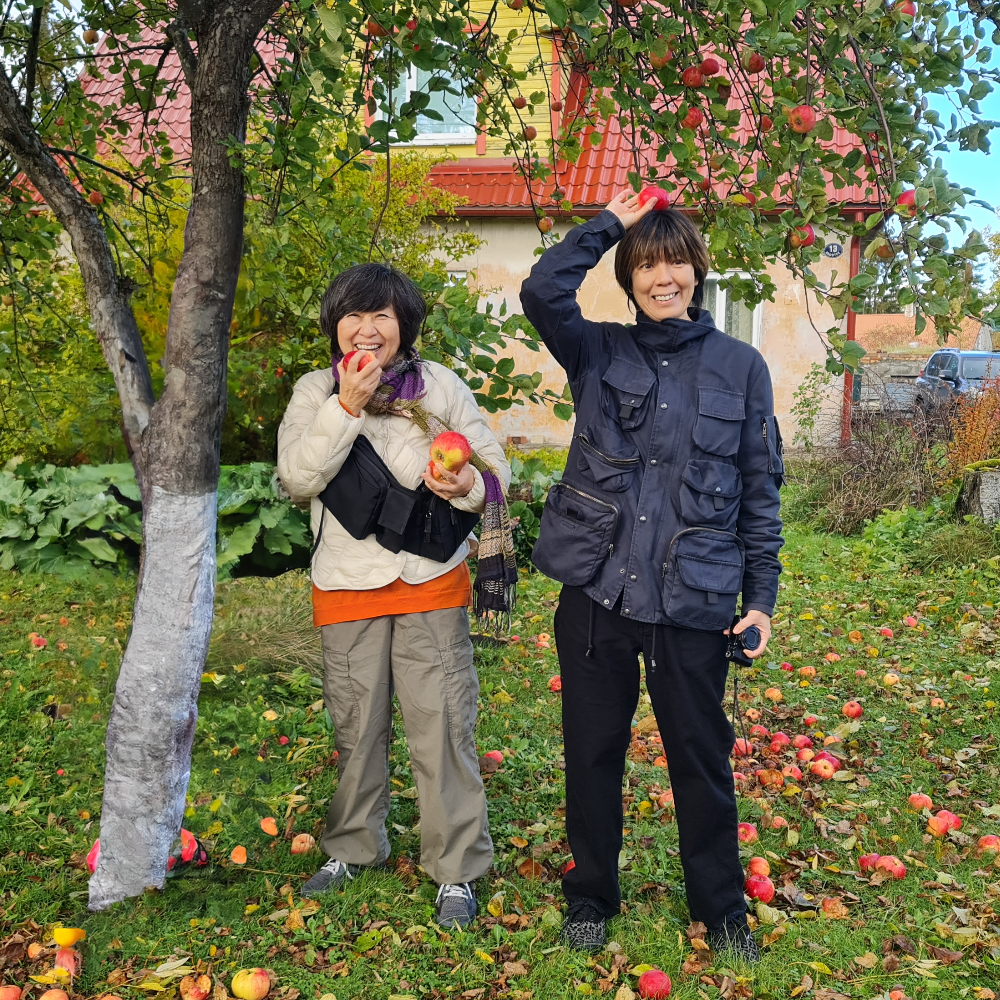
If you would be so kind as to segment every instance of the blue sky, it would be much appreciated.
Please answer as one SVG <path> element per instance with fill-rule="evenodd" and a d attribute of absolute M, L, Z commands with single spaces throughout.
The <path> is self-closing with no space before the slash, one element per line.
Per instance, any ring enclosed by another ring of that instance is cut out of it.
<path fill-rule="evenodd" d="M 963 187 L 973 188 L 981 199 L 995 206 L 1000 205 L 1000 126 L 991 135 L 991 148 L 989 153 L 960 151 L 956 148 L 946 153 L 939 153 L 951 180 Z M 1000 230 L 1000 218 L 980 206 L 968 206 L 962 214 L 969 216 L 974 226 L 981 231 L 988 227 L 995 232 Z M 981 117 L 1000 123 L 1000 87 L 979 103 Z M 954 110 L 954 105 L 945 94 L 929 102 L 939 113 L 943 122 L 947 123 Z M 994 54 L 989 66 L 993 68 L 1000 68 L 1000 47 L 992 46 Z M 984 44 L 990 45 L 988 33 Z"/>

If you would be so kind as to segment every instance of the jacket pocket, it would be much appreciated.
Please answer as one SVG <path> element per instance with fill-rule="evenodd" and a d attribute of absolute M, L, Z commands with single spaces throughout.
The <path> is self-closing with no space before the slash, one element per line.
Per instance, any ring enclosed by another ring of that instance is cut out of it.
<path fill-rule="evenodd" d="M 779 488 L 784 482 L 783 445 L 780 430 L 776 416 L 762 417 L 762 433 L 767 450 L 768 472 L 775 476 Z"/>
<path fill-rule="evenodd" d="M 667 618 L 678 626 L 707 631 L 723 630 L 732 624 L 742 583 L 744 567 L 744 548 L 742 540 L 732 533 L 706 528 L 689 528 L 679 533 L 672 541 L 667 561 L 664 565 L 664 607 Z"/>
<path fill-rule="evenodd" d="M 590 426 L 577 435 L 580 445 L 577 468 L 580 473 L 603 491 L 620 492 L 629 488 L 639 463 L 638 449 L 623 439 L 615 441 L 599 426 Z"/>
<path fill-rule="evenodd" d="M 654 374 L 646 367 L 633 364 L 619 357 L 613 361 L 602 377 L 606 385 L 605 396 L 609 403 L 608 407 L 610 414 L 624 430 L 633 429 L 641 423 L 645 415 L 650 393 L 656 381 Z"/>
<path fill-rule="evenodd" d="M 742 490 L 742 481 L 739 469 L 729 464 L 707 460 L 690 460 L 683 473 L 680 494 L 681 517 L 689 527 L 706 526 L 729 531 L 734 527 L 739 509 L 739 502 Z"/>
<path fill-rule="evenodd" d="M 698 389 L 698 416 L 694 427 L 693 439 L 698 448 L 708 453 L 728 457 L 736 454 L 739 449 L 743 421 L 745 417 L 744 394 L 737 392 L 718 388 L 702 387 Z"/>
<path fill-rule="evenodd" d="M 619 513 L 615 505 L 592 496 L 564 482 L 559 482 L 551 488 L 542 514 L 539 537 L 532 554 L 532 561 L 539 570 L 553 579 L 570 586 L 582 586 L 590 582 L 603 562 L 611 554 Z"/>

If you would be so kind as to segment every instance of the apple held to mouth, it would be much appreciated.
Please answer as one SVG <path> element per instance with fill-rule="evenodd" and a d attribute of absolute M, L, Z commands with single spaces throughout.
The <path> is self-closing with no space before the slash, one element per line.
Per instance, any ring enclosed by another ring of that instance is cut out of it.
<path fill-rule="evenodd" d="M 346 371 L 353 357 L 357 354 L 362 354 L 357 367 L 357 371 L 360 372 L 369 364 L 376 361 L 376 356 L 370 351 L 366 351 L 352 350 L 345 355 L 343 359 L 343 364 Z"/>
<path fill-rule="evenodd" d="M 472 449 L 466 437 L 458 432 L 448 431 L 437 436 L 431 444 L 430 455 L 433 465 L 432 474 L 436 480 L 443 481 L 443 477 L 439 476 L 437 467 L 442 467 L 453 474 L 459 472 L 468 462 L 471 457 Z"/>
<path fill-rule="evenodd" d="M 639 202 L 640 206 L 645 206 L 650 200 L 654 202 L 653 211 L 661 211 L 669 208 L 670 197 L 667 191 L 661 188 L 650 186 L 643 189 L 639 195 Z"/>

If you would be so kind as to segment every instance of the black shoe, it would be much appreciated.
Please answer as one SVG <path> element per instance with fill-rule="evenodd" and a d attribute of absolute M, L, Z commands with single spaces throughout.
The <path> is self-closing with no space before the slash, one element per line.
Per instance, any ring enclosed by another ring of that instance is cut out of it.
<path fill-rule="evenodd" d="M 748 926 L 745 913 L 738 913 L 729 916 L 722 926 L 708 931 L 708 944 L 717 956 L 727 952 L 731 959 L 749 964 L 758 964 L 762 956 Z"/>
<path fill-rule="evenodd" d="M 606 920 L 602 909 L 596 901 L 588 899 L 582 899 L 570 905 L 561 932 L 561 941 L 573 948 L 592 952 L 602 950 L 606 939 L 605 932 Z"/>

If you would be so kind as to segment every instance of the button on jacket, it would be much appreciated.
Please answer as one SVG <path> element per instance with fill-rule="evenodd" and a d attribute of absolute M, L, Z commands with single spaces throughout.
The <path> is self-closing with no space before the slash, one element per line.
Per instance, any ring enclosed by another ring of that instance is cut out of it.
<path fill-rule="evenodd" d="M 545 252 L 521 287 L 522 309 L 567 374 L 576 410 L 576 427 L 563 479 L 550 490 L 533 556 L 537 568 L 558 581 L 581 589 L 599 605 L 611 610 L 621 597 L 621 614 L 638 621 L 714 631 L 730 627 L 742 591 L 742 609 L 773 614 L 780 571 L 778 553 L 782 544 L 779 492 L 783 470 L 781 442 L 767 367 L 758 350 L 719 331 L 705 309 L 693 318 L 652 321 L 640 312 L 635 325 L 591 322 L 582 315 L 575 296 L 585 276 L 625 233 L 619 219 L 606 210 Z"/>

